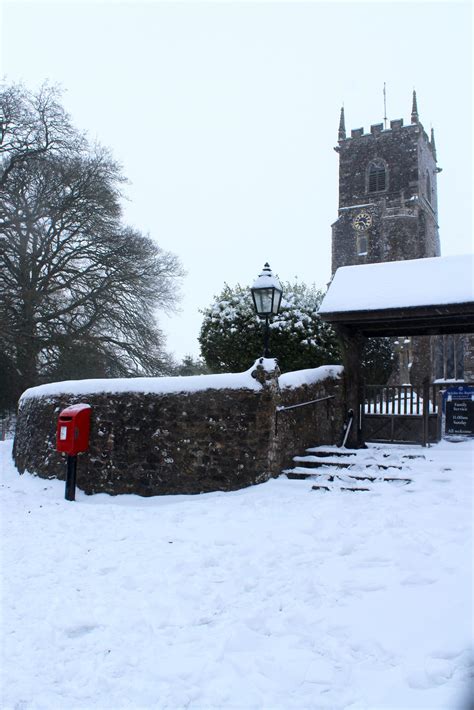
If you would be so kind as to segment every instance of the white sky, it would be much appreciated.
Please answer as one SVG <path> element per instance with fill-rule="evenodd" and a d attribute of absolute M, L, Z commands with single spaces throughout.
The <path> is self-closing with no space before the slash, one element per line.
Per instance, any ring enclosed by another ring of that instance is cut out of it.
<path fill-rule="evenodd" d="M 176 357 L 199 353 L 197 338 L 202 319 L 199 313 L 227 283 L 251 284 L 267 260 L 282 280 L 297 279 L 323 287 L 330 277 L 331 224 L 337 219 L 338 159 L 335 152 L 340 106 L 344 101 L 347 130 L 383 121 L 383 83 L 387 85 L 387 118 L 410 120 L 412 90 L 416 87 L 420 120 L 428 132 L 433 124 L 441 173 L 438 178 L 439 220 L 443 255 L 473 252 L 471 213 L 472 173 L 472 4 L 447 2 L 209 2 L 54 2 L 3 2 L 1 72 L 7 82 L 21 80 L 33 89 L 47 79 L 65 87 L 64 104 L 78 127 L 111 149 L 130 181 L 125 221 L 151 235 L 164 248 L 178 254 L 187 272 L 181 314 L 160 319 Z"/>

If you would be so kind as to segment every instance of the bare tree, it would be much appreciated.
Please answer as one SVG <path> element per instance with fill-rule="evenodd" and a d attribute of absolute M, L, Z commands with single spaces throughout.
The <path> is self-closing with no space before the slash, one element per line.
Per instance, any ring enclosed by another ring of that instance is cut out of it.
<path fill-rule="evenodd" d="M 58 155 L 80 149 L 86 145 L 85 138 L 72 127 L 69 117 L 60 103 L 60 93 L 59 88 L 44 84 L 37 93 L 27 92 L 22 85 L 14 85 L 3 90 L 0 95 L 0 156 L 2 160 L 0 175 L 0 188 L 3 187 L 14 168 L 29 159 L 43 155 Z"/>
<path fill-rule="evenodd" d="M 0 338 L 3 352 L 18 373 L 21 389 L 62 374 L 69 376 L 93 376 L 125 374 L 158 374 L 166 360 L 162 336 L 155 319 L 156 309 L 172 310 L 176 304 L 176 282 L 183 274 L 176 256 L 162 250 L 148 237 L 122 224 L 120 204 L 122 177 L 120 168 L 107 151 L 99 147 L 90 148 L 82 137 L 73 134 L 68 118 L 48 93 L 46 102 L 41 92 L 35 97 L 16 89 L 8 91 L 7 102 L 10 112 L 8 147 L 0 158 L 1 189 L 0 198 Z M 25 107 L 36 106 L 35 120 L 30 129 L 21 122 L 32 119 Z"/>

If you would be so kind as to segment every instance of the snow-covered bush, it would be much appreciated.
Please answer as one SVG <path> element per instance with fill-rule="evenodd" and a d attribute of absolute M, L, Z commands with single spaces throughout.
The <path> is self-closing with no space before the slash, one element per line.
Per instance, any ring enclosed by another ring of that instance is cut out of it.
<path fill-rule="evenodd" d="M 300 282 L 283 284 L 283 296 L 280 313 L 272 318 L 270 324 L 270 355 L 277 358 L 282 372 L 318 367 L 322 365 L 341 363 L 342 359 L 337 338 L 332 328 L 316 315 L 323 296 L 323 291 Z M 250 363 L 263 352 L 264 322 L 258 318 L 255 312 L 249 288 L 238 285 L 234 287 L 225 284 L 224 289 L 207 309 L 202 311 L 204 317 L 199 338 L 202 356 L 212 372 L 239 372 L 248 368 Z M 388 379 L 392 366 L 392 352 L 389 338 L 372 338 L 367 340 L 362 362 L 362 373 L 367 383 L 384 384 Z"/>
<path fill-rule="evenodd" d="M 318 318 L 317 311 L 323 295 L 316 287 L 297 282 L 283 284 L 283 298 L 279 315 L 272 317 L 270 324 L 270 354 L 277 358 L 282 372 L 315 367 L 325 364 L 340 363 L 339 349 L 333 330 Z M 264 322 L 256 316 L 249 288 L 240 286 L 231 287 L 226 284 L 221 294 L 217 296 L 211 306 L 202 312 L 204 316 L 199 339 L 202 355 L 209 368 L 215 372 L 242 371 L 263 351 L 263 336 Z"/>

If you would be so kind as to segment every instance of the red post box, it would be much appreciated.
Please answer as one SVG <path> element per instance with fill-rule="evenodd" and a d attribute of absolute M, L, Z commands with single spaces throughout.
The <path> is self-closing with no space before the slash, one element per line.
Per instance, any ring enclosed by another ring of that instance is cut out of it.
<path fill-rule="evenodd" d="M 73 456 L 88 449 L 89 442 L 91 407 L 87 404 L 76 404 L 62 410 L 58 418 L 57 427 L 56 450 L 67 454 Z"/>

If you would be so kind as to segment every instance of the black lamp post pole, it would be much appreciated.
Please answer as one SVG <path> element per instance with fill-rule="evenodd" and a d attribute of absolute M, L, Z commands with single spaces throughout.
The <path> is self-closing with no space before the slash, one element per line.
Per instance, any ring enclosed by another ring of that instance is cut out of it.
<path fill-rule="evenodd" d="M 267 314 L 265 317 L 264 345 L 264 355 L 265 359 L 270 357 L 269 346 L 269 317 Z"/>

